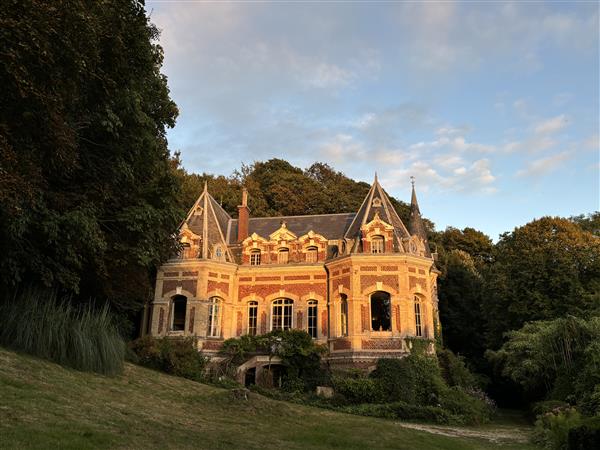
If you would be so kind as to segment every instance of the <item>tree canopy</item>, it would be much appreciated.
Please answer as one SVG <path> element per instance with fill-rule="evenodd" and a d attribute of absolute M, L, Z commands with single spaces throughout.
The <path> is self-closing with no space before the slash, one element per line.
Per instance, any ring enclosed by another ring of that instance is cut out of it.
<path fill-rule="evenodd" d="M 116 307 L 139 309 L 139 303 L 150 294 L 150 271 L 172 251 L 174 243 L 171 235 L 183 213 L 176 200 L 179 190 L 178 179 L 173 175 L 165 134 L 166 128 L 174 125 L 178 110 L 170 98 L 166 79 L 160 72 L 163 56 L 162 50 L 156 43 L 159 32 L 148 20 L 142 2 L 132 0 L 119 2 L 63 0 L 49 2 L 38 0 L 8 0 L 0 4 L 0 83 L 2 87 L 0 109 L 0 246 L 4 250 L 0 261 L 0 283 L 6 287 L 18 284 L 40 284 L 71 291 L 81 296 L 110 298 Z"/>

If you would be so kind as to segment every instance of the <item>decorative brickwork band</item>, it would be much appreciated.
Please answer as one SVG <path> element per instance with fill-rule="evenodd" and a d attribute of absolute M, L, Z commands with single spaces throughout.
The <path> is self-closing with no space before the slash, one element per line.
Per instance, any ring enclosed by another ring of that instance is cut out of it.
<path fill-rule="evenodd" d="M 203 347 L 204 350 L 220 350 L 220 349 L 222 346 L 223 342 L 221 341 L 213 341 L 209 340 L 209 341 L 204 342 Z"/>
<path fill-rule="evenodd" d="M 296 328 L 300 330 L 304 329 L 303 328 L 303 315 L 302 311 L 298 311 L 297 313 L 297 317 Z"/>
<path fill-rule="evenodd" d="M 401 324 L 400 309 L 400 305 L 395 305 L 394 309 L 395 311 L 395 317 L 396 327 L 396 331 L 401 332 Z"/>
<path fill-rule="evenodd" d="M 268 331 L 266 331 L 267 327 L 267 319 L 266 314 L 264 311 L 261 313 L 260 330 L 260 334 L 264 334 Z"/>
<path fill-rule="evenodd" d="M 164 308 L 161 307 L 159 313 L 158 329 L 158 333 L 162 333 L 164 321 Z"/>
<path fill-rule="evenodd" d="M 323 310 L 321 314 L 322 317 L 321 318 L 322 335 L 326 336 L 327 334 L 327 319 L 328 319 L 326 310 Z"/>
<path fill-rule="evenodd" d="M 333 342 L 333 350 L 350 350 L 351 348 L 351 343 L 349 340 L 343 339 L 339 339 Z"/>
<path fill-rule="evenodd" d="M 373 339 L 369 340 L 364 338 L 362 341 L 362 349 L 381 350 L 391 350 L 402 349 L 402 341 L 398 339 Z"/>
<path fill-rule="evenodd" d="M 237 325 L 236 332 L 237 336 L 241 336 L 242 335 L 243 325 L 243 316 L 241 311 L 238 311 L 237 314 Z"/>
<path fill-rule="evenodd" d="M 192 307 L 190 311 L 189 326 L 189 333 L 193 335 L 194 329 L 195 311 L 195 307 Z"/>

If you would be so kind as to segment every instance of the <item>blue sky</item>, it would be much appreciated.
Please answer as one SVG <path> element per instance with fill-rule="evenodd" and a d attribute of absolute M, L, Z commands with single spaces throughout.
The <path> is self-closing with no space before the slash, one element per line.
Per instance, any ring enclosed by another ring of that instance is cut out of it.
<path fill-rule="evenodd" d="M 246 2 L 148 1 L 146 6 L 152 21 L 162 30 L 161 43 L 165 52 L 164 72 L 168 77 L 171 94 L 180 109 L 178 124 L 168 133 L 170 149 L 181 151 L 184 165 L 189 171 L 229 175 L 242 164 L 278 157 L 304 168 L 316 161 L 326 162 L 354 179 L 371 182 L 376 170 L 385 190 L 401 200 L 410 201 L 410 175 L 415 176 L 422 213 L 436 222 L 437 228 L 473 226 L 497 240 L 498 234 L 545 215 L 566 216 L 600 210 L 599 114 L 599 7 L 597 2 L 326 2 Z"/>

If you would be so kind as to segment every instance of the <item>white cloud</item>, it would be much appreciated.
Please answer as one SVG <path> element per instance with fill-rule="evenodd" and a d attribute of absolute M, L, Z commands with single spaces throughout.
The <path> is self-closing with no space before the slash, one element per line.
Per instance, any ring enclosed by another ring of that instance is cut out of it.
<path fill-rule="evenodd" d="M 541 177 L 557 169 L 561 164 L 572 156 L 571 152 L 566 151 L 559 153 L 532 161 L 523 169 L 518 171 L 516 175 L 519 177 Z"/>
<path fill-rule="evenodd" d="M 561 115 L 544 120 L 534 125 L 533 130 L 535 134 L 542 135 L 547 135 L 556 133 L 560 131 L 565 128 L 568 124 L 568 119 L 565 114 L 561 114 Z"/>

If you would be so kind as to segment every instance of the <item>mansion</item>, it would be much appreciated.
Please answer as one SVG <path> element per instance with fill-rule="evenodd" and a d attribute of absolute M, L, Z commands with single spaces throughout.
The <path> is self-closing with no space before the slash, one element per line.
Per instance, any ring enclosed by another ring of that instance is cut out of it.
<path fill-rule="evenodd" d="M 306 331 L 319 343 L 326 344 L 329 350 L 326 358 L 331 365 L 339 367 L 371 367 L 380 357 L 401 357 L 411 350 L 411 338 L 433 339 L 438 323 L 437 277 L 439 273 L 435 266 L 413 186 L 409 224 L 405 226 L 376 178 L 358 211 L 338 214 L 251 218 L 245 188 L 237 219 L 232 218 L 210 194 L 206 186 L 179 229 L 182 250 L 178 256 L 162 265 L 158 272 L 153 302 L 145 313 L 145 333 L 155 336 L 196 336 L 202 353 L 216 356 L 224 340 L 247 334 L 253 335 L 281 329 L 298 329 Z"/>

